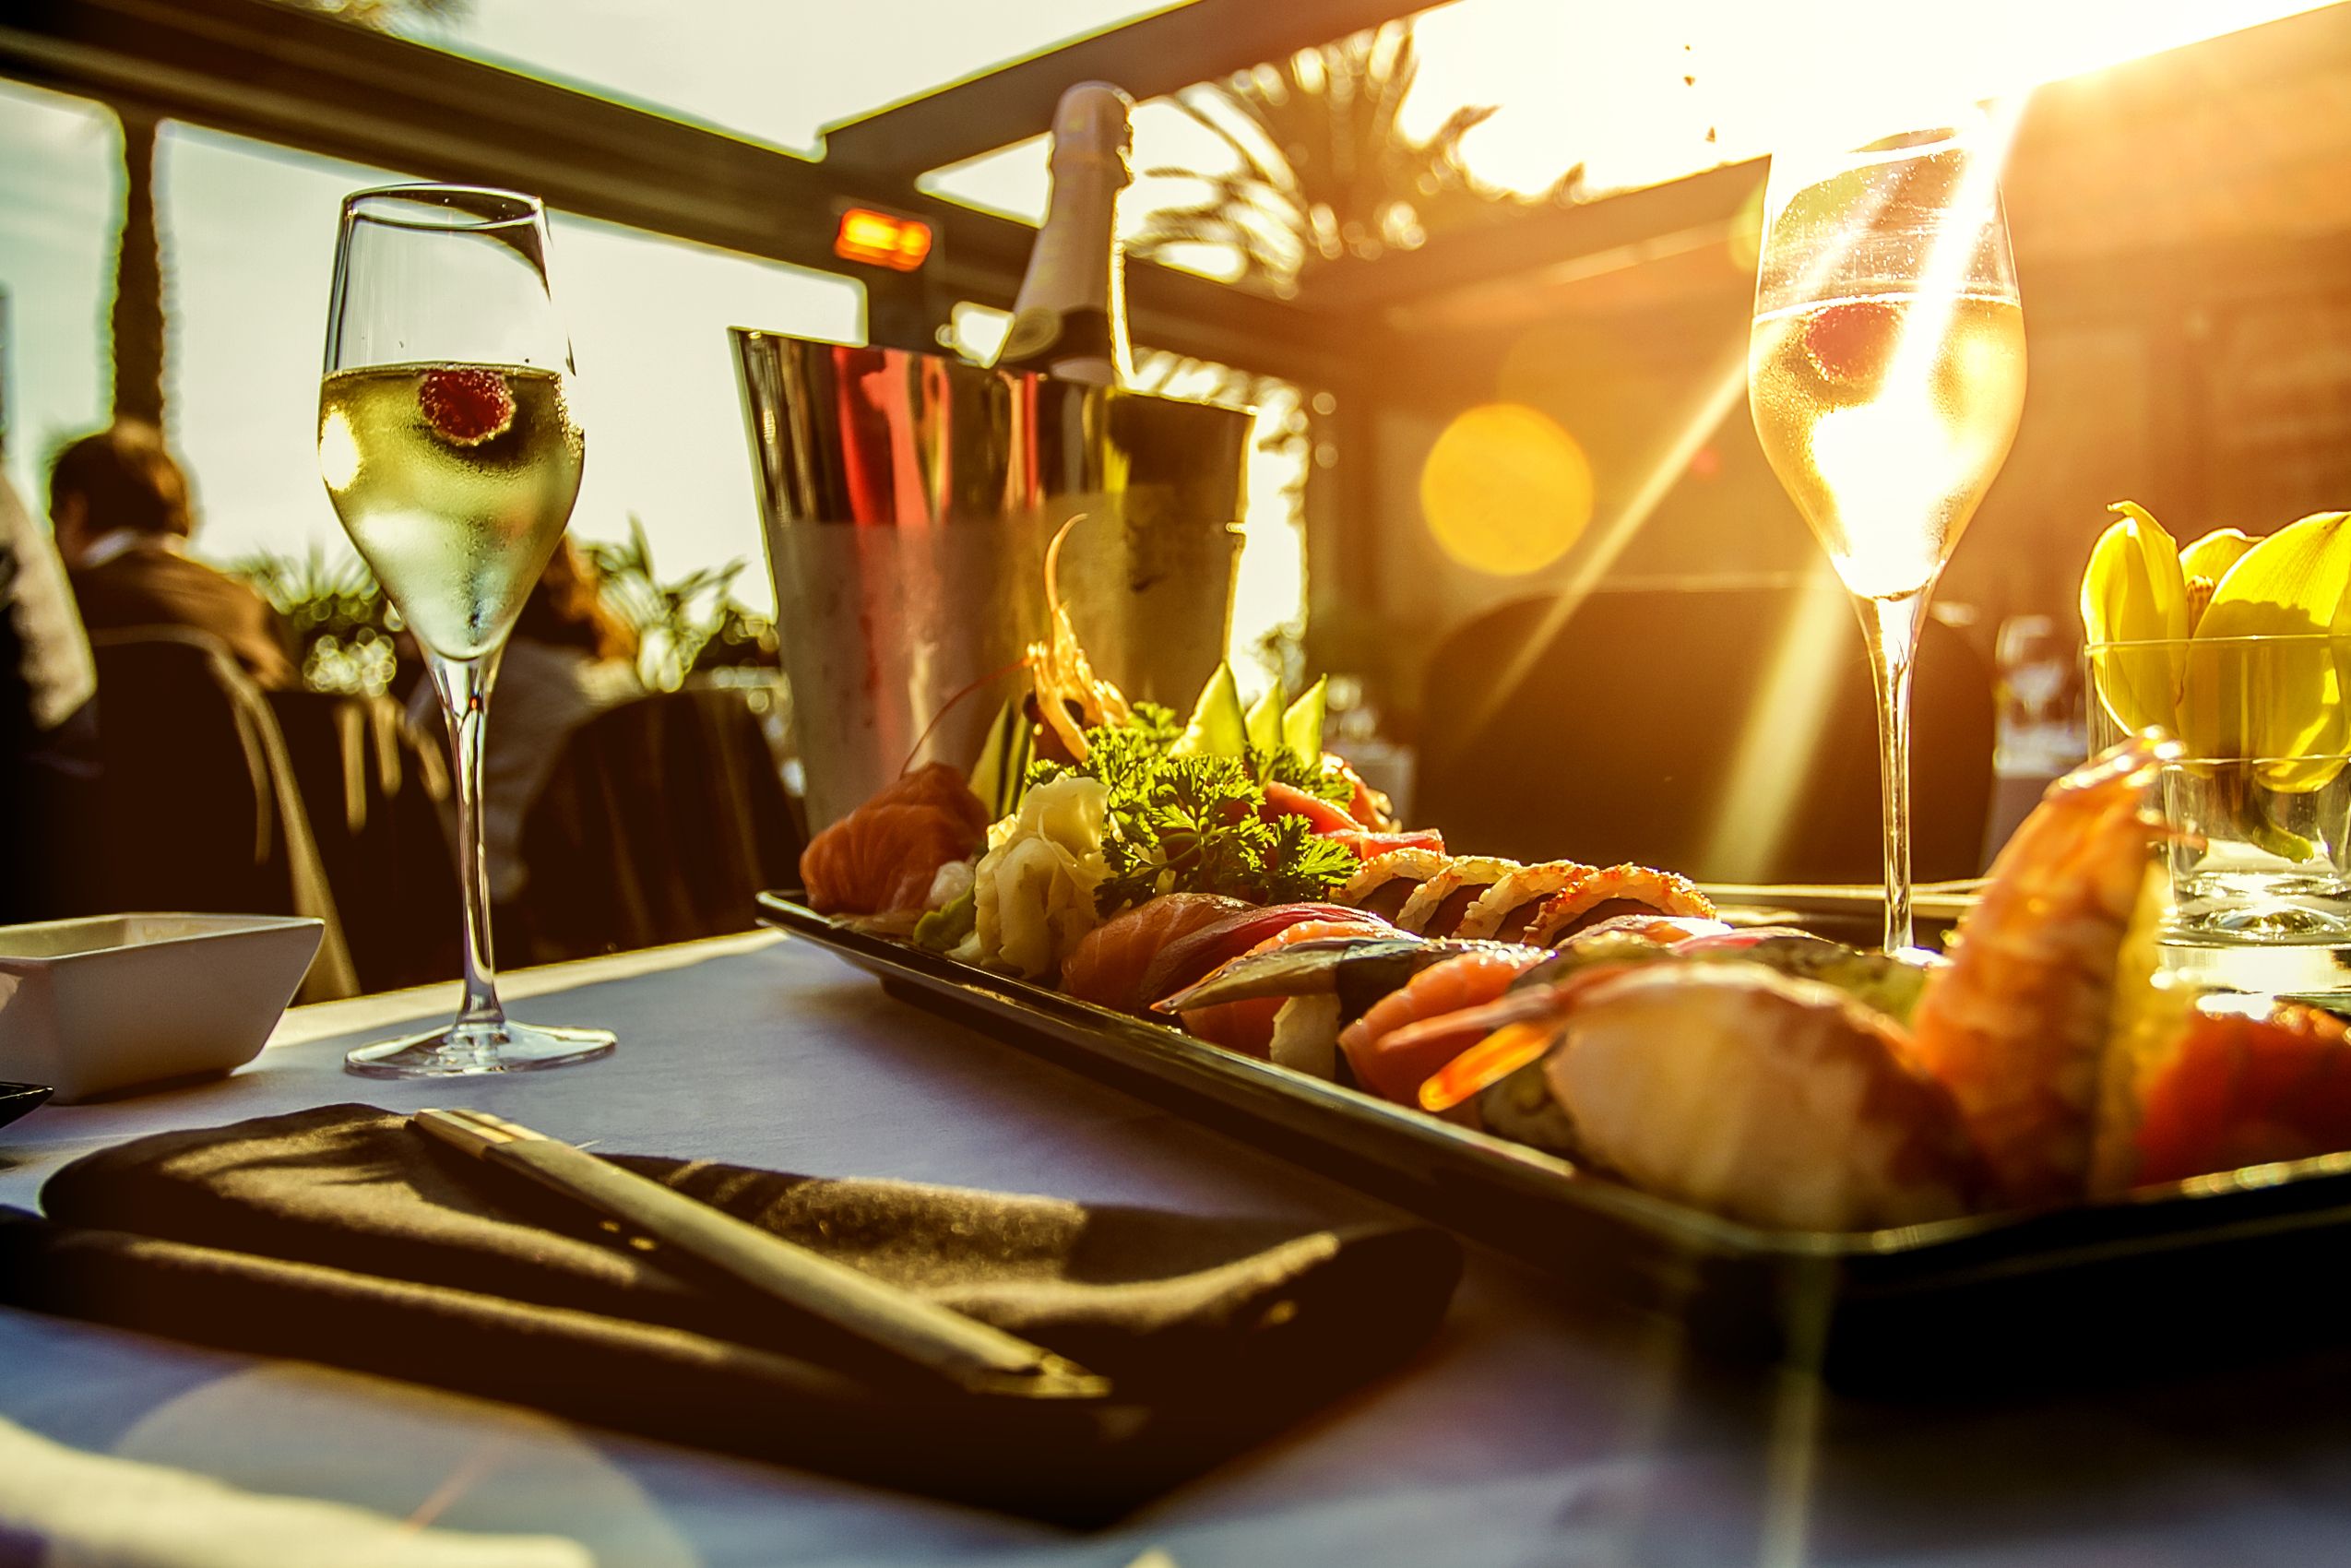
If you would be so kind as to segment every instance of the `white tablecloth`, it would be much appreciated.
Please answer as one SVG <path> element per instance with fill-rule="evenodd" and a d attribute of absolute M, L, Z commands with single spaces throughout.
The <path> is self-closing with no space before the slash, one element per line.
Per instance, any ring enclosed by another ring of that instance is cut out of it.
<path fill-rule="evenodd" d="M 535 1414 L 293 1363 L 260 1361 L 30 1314 L 0 1313 L 0 1415 L 73 1446 L 176 1466 L 257 1491 L 339 1500 L 462 1529 L 564 1535 L 585 1542 L 604 1564 L 1237 1564 L 1557 1565 L 1895 1564 L 2143 1568 L 2351 1563 L 2351 1354 L 2221 1378 L 1979 1409 L 1865 1408 L 1821 1395 L 1807 1380 L 1691 1365 L 1670 1329 L 1593 1307 L 1508 1261 L 1478 1250 L 1442 1336 L 1415 1367 L 1101 1533 L 1082 1534 L 578 1428 Z M 0 1201 L 30 1207 L 44 1176 L 72 1156 L 131 1135 L 352 1099 L 400 1110 L 462 1101 L 600 1148 L 715 1158 L 815 1174 L 878 1175 L 1213 1212 L 1340 1214 L 1371 1206 L 1330 1183 L 884 996 L 874 983 L 805 944 L 758 936 L 540 971 L 509 985 L 518 1016 L 617 1029 L 622 1051 L 604 1063 L 463 1087 L 385 1085 L 340 1074 L 342 1050 L 450 1004 L 436 991 L 296 1010 L 258 1062 L 224 1081 L 102 1105 L 48 1108 L 0 1134 Z"/>

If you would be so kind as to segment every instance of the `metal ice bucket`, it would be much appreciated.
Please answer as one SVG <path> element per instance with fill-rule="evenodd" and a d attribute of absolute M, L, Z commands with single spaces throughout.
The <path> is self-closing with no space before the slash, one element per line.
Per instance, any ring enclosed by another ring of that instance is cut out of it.
<path fill-rule="evenodd" d="M 1188 704 L 1225 654 L 1251 418 L 1248 411 L 980 367 L 941 355 L 825 343 L 733 328 L 812 827 L 837 819 L 901 772 L 929 725 L 924 757 L 974 761 L 1026 646 L 1049 636 L 1042 563 L 1055 529 L 1083 513 L 1062 553 L 1059 586 L 1094 667 L 1133 698 Z"/>

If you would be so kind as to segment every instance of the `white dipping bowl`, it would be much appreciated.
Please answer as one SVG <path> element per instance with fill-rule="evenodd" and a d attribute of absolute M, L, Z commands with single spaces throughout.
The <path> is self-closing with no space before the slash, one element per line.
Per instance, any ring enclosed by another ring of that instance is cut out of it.
<path fill-rule="evenodd" d="M 0 927 L 0 1079 L 50 1086 L 60 1104 L 141 1086 L 229 1071 L 255 1058 L 298 988 L 323 939 L 323 922 L 310 918 L 172 913 L 130 913 Z"/>

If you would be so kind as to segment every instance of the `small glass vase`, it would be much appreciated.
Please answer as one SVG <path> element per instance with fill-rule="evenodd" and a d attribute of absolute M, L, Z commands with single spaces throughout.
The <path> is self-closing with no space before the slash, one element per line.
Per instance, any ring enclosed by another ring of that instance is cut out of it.
<path fill-rule="evenodd" d="M 2163 933 L 2165 967 L 2224 989 L 2289 994 L 2351 992 L 2351 636 L 2310 634 L 2250 637 L 2164 639 L 2092 644 L 2086 651 L 2093 745 L 2102 747 L 2153 720 L 2179 736 L 2185 755 L 2165 767 L 2157 786 L 2171 895 Z"/>

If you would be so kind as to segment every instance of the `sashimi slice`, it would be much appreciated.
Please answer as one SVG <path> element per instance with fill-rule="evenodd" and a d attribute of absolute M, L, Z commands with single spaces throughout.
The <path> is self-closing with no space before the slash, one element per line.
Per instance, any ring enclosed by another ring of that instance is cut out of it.
<path fill-rule="evenodd" d="M 2137 1137 L 2139 1183 L 2152 1183 L 2351 1149 L 2351 1042 L 2342 1020 L 2303 1007 L 2282 1004 L 2266 1017 L 2208 1014 L 2194 1015 L 2177 1054 L 2150 1085 Z"/>
<path fill-rule="evenodd" d="M 986 806 L 970 789 L 965 775 L 945 764 L 934 763 L 902 775 L 865 802 L 869 807 L 885 804 L 923 804 L 940 807 L 968 828 L 976 842 L 983 837 L 990 820 Z"/>
<path fill-rule="evenodd" d="M 1263 814 L 1270 823 L 1283 815 L 1298 815 L 1309 820 L 1317 835 L 1362 831 L 1365 826 L 1338 806 L 1294 787 L 1276 781 L 1268 781 L 1264 787 L 1265 804 Z"/>
<path fill-rule="evenodd" d="M 1367 864 L 1395 851 L 1407 849 L 1424 851 L 1442 856 L 1445 852 L 1442 832 L 1433 829 L 1406 832 L 1383 832 L 1336 830 L 1320 835 L 1348 849 Z"/>
<path fill-rule="evenodd" d="M 864 805 L 814 837 L 801 855 L 799 870 L 812 908 L 822 913 L 872 914 L 920 908 L 940 865 L 964 858 L 979 846 L 980 837 L 946 808 L 937 805 L 892 802 Z"/>
<path fill-rule="evenodd" d="M 1073 997 L 1124 1012 L 1143 1013 L 1154 998 L 1143 992 L 1142 981 L 1153 960 L 1171 944 L 1211 923 L 1253 908 L 1241 900 L 1213 894 L 1181 893 L 1157 897 L 1115 916 L 1080 940 L 1063 968 L 1062 989 Z"/>

